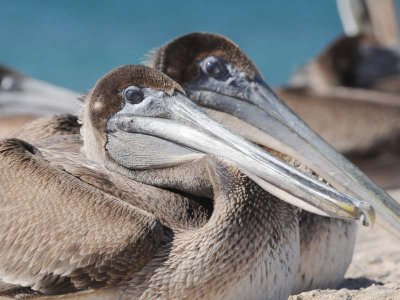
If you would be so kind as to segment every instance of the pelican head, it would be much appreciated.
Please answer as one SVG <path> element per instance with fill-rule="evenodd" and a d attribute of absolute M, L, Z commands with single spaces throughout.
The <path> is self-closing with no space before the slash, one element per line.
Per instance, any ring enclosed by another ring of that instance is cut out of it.
<path fill-rule="evenodd" d="M 366 35 L 351 36 L 353 37 L 346 36 L 340 37 L 335 40 L 313 60 L 295 72 L 291 80 L 291 85 L 298 87 L 305 87 L 313 89 L 322 89 L 334 86 L 344 86 L 357 88 L 380 89 L 385 92 L 385 85 L 390 80 L 396 80 L 397 83 L 400 70 L 400 58 L 399 54 L 396 50 L 382 46 L 374 37 Z"/>
<path fill-rule="evenodd" d="M 370 222 L 374 211 L 363 202 L 344 194 L 316 179 L 307 175 L 263 150 L 222 126 L 204 113 L 199 107 L 186 97 L 182 87 L 170 78 L 158 71 L 147 67 L 135 65 L 127 65 L 115 69 L 101 78 L 87 96 L 83 112 L 82 134 L 84 142 L 83 151 L 88 158 L 125 173 L 126 170 L 154 170 L 178 166 L 210 154 L 235 163 L 247 175 L 267 191 L 285 201 L 315 213 L 349 219 L 360 219 L 365 218 L 365 222 Z"/>
<path fill-rule="evenodd" d="M 280 154 L 288 160 L 294 159 L 305 166 L 325 180 L 337 190 L 364 200 L 371 204 L 382 216 L 381 220 L 390 229 L 396 228 L 395 232 L 399 236 L 400 224 L 400 205 L 391 198 L 381 189 L 372 182 L 357 168 L 336 151 L 304 123 L 298 116 L 293 113 L 263 80 L 258 70 L 251 61 L 235 43 L 220 35 L 205 33 L 193 33 L 178 38 L 168 43 L 154 52 L 150 58 L 149 65 L 166 74 L 181 84 L 190 98 L 199 105 L 205 108 L 207 114 L 222 123 L 248 140 L 267 149 Z"/>
<path fill-rule="evenodd" d="M 46 82 L 28 77 L 17 71 L 4 66 L 0 66 L 0 117 L 21 116 L 25 115 L 34 116 L 40 116 L 58 113 L 76 113 L 79 108 L 79 105 L 77 100 L 78 94 L 64 88 L 58 87 Z"/>

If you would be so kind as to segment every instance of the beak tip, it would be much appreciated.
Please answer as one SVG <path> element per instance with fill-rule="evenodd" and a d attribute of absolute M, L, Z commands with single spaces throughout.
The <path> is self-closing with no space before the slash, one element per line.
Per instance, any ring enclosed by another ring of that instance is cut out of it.
<path fill-rule="evenodd" d="M 372 227 L 375 223 L 376 219 L 376 215 L 375 210 L 372 206 L 365 202 L 362 202 L 360 205 L 359 209 L 360 211 L 360 221 L 362 222 L 363 226 L 370 227 Z"/>

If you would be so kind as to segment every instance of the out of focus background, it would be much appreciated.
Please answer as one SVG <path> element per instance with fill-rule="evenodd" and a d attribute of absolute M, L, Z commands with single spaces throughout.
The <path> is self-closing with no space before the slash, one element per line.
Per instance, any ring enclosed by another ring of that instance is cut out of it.
<path fill-rule="evenodd" d="M 20 1 L 0 0 L 0 138 L 29 135 L 31 129 L 27 123 L 39 117 L 63 113 L 76 113 L 80 107 L 77 100 L 78 93 L 87 91 L 104 74 L 117 66 L 143 62 L 148 52 L 181 35 L 196 31 L 217 33 L 227 36 L 239 45 L 261 71 L 266 81 L 297 114 L 336 149 L 347 157 L 397 201 L 400 197 L 400 0 L 295 0 L 210 1 L 147 0 L 143 1 L 63 0 Z M 349 299 L 357 294 L 357 299 L 400 299 L 400 241 L 377 226 L 371 230 L 363 228 L 358 236 L 353 261 L 347 272 L 341 289 L 335 292 L 337 298 L 332 297 L 332 290 L 313 291 L 297 299 L 323 299 L 317 294 L 326 295 L 331 299 Z M 290 85 L 284 86 L 295 70 L 315 59 L 293 77 Z M 75 117 L 69 116 L 75 130 L 79 131 Z M 48 82 L 74 90 L 74 92 L 46 83 Z M 28 77 L 20 76 L 19 72 L 26 73 Z"/>
<path fill-rule="evenodd" d="M 145 1 L 77 1 L 59 1 L 0 1 L 0 34 L 1 40 L 0 63 L 19 70 L 31 76 L 79 91 L 84 91 L 90 88 L 100 76 L 118 65 L 141 62 L 148 51 L 163 44 L 179 35 L 195 31 L 216 32 L 227 36 L 239 44 L 261 70 L 267 82 L 274 86 L 284 83 L 295 68 L 306 62 L 322 50 L 326 45 L 343 32 L 335 0 L 323 1 L 319 0 L 297 1 L 288 0 L 274 1 L 257 0 L 249 1 L 180 1 L 176 0 L 160 1 L 149 0 Z"/>

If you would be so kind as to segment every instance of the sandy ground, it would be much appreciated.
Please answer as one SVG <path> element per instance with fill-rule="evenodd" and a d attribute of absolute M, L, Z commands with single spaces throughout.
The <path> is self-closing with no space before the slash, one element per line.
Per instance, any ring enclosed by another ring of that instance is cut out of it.
<path fill-rule="evenodd" d="M 370 279 L 368 280 L 384 283 L 399 283 L 400 287 L 400 240 L 376 225 L 373 229 L 360 228 L 359 231 L 355 251 L 352 263 L 346 274 L 346 278 L 359 278 L 364 277 Z"/>

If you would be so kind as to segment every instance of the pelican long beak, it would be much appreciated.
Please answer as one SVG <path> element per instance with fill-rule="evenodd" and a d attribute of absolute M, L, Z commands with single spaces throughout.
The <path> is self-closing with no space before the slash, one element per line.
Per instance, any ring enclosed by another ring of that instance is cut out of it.
<path fill-rule="evenodd" d="M 240 88 L 219 86 L 215 86 L 211 89 L 199 84 L 192 84 L 185 87 L 191 99 L 199 105 L 206 108 L 210 116 L 237 132 L 250 141 L 294 158 L 304 164 L 323 178 L 338 191 L 354 196 L 367 202 L 375 208 L 380 216 L 379 223 L 396 235 L 400 237 L 400 204 L 395 201 L 343 156 L 337 152 L 317 134 L 304 123 L 296 114 L 292 112 L 262 80 L 242 79 L 240 81 Z"/>
<path fill-rule="evenodd" d="M 312 212 L 327 216 L 349 219 L 362 219 L 366 225 L 372 223 L 374 218 L 374 212 L 371 207 L 351 196 L 343 194 L 320 181 L 307 175 L 272 155 L 211 119 L 197 106 L 183 95 L 178 93 L 165 100 L 168 104 L 156 110 L 157 114 L 149 114 L 147 109 L 132 111 L 126 108 L 116 114 L 109 120 L 108 127 L 110 134 L 108 143 L 106 146 L 111 156 L 117 157 L 131 168 L 149 168 L 170 166 L 179 163 L 177 156 L 182 155 L 181 162 L 206 154 L 211 154 L 230 161 L 238 165 L 243 172 L 249 176 L 268 192 L 287 202 Z M 128 148 L 136 147 L 136 154 L 140 155 L 140 160 L 125 160 L 126 150 L 112 145 L 119 144 L 126 144 L 121 139 L 135 139 L 135 143 Z M 148 147 L 141 149 L 139 145 L 144 142 L 155 145 L 153 151 Z M 165 165 L 160 165 L 161 160 L 169 160 L 174 162 Z M 118 130 L 124 134 L 117 134 Z M 135 166 L 136 162 L 140 164 Z M 144 166 L 144 162 L 148 163 Z"/>
<path fill-rule="evenodd" d="M 9 116 L 24 115 L 41 116 L 59 113 L 76 113 L 79 109 L 79 104 L 77 100 L 79 94 L 64 88 L 60 87 L 35 79 L 24 77 L 17 82 L 16 82 L 14 87 L 10 87 L 4 90 L 0 90 L 0 116 Z M 3 80 L 2 84 L 7 84 L 7 79 Z"/>

